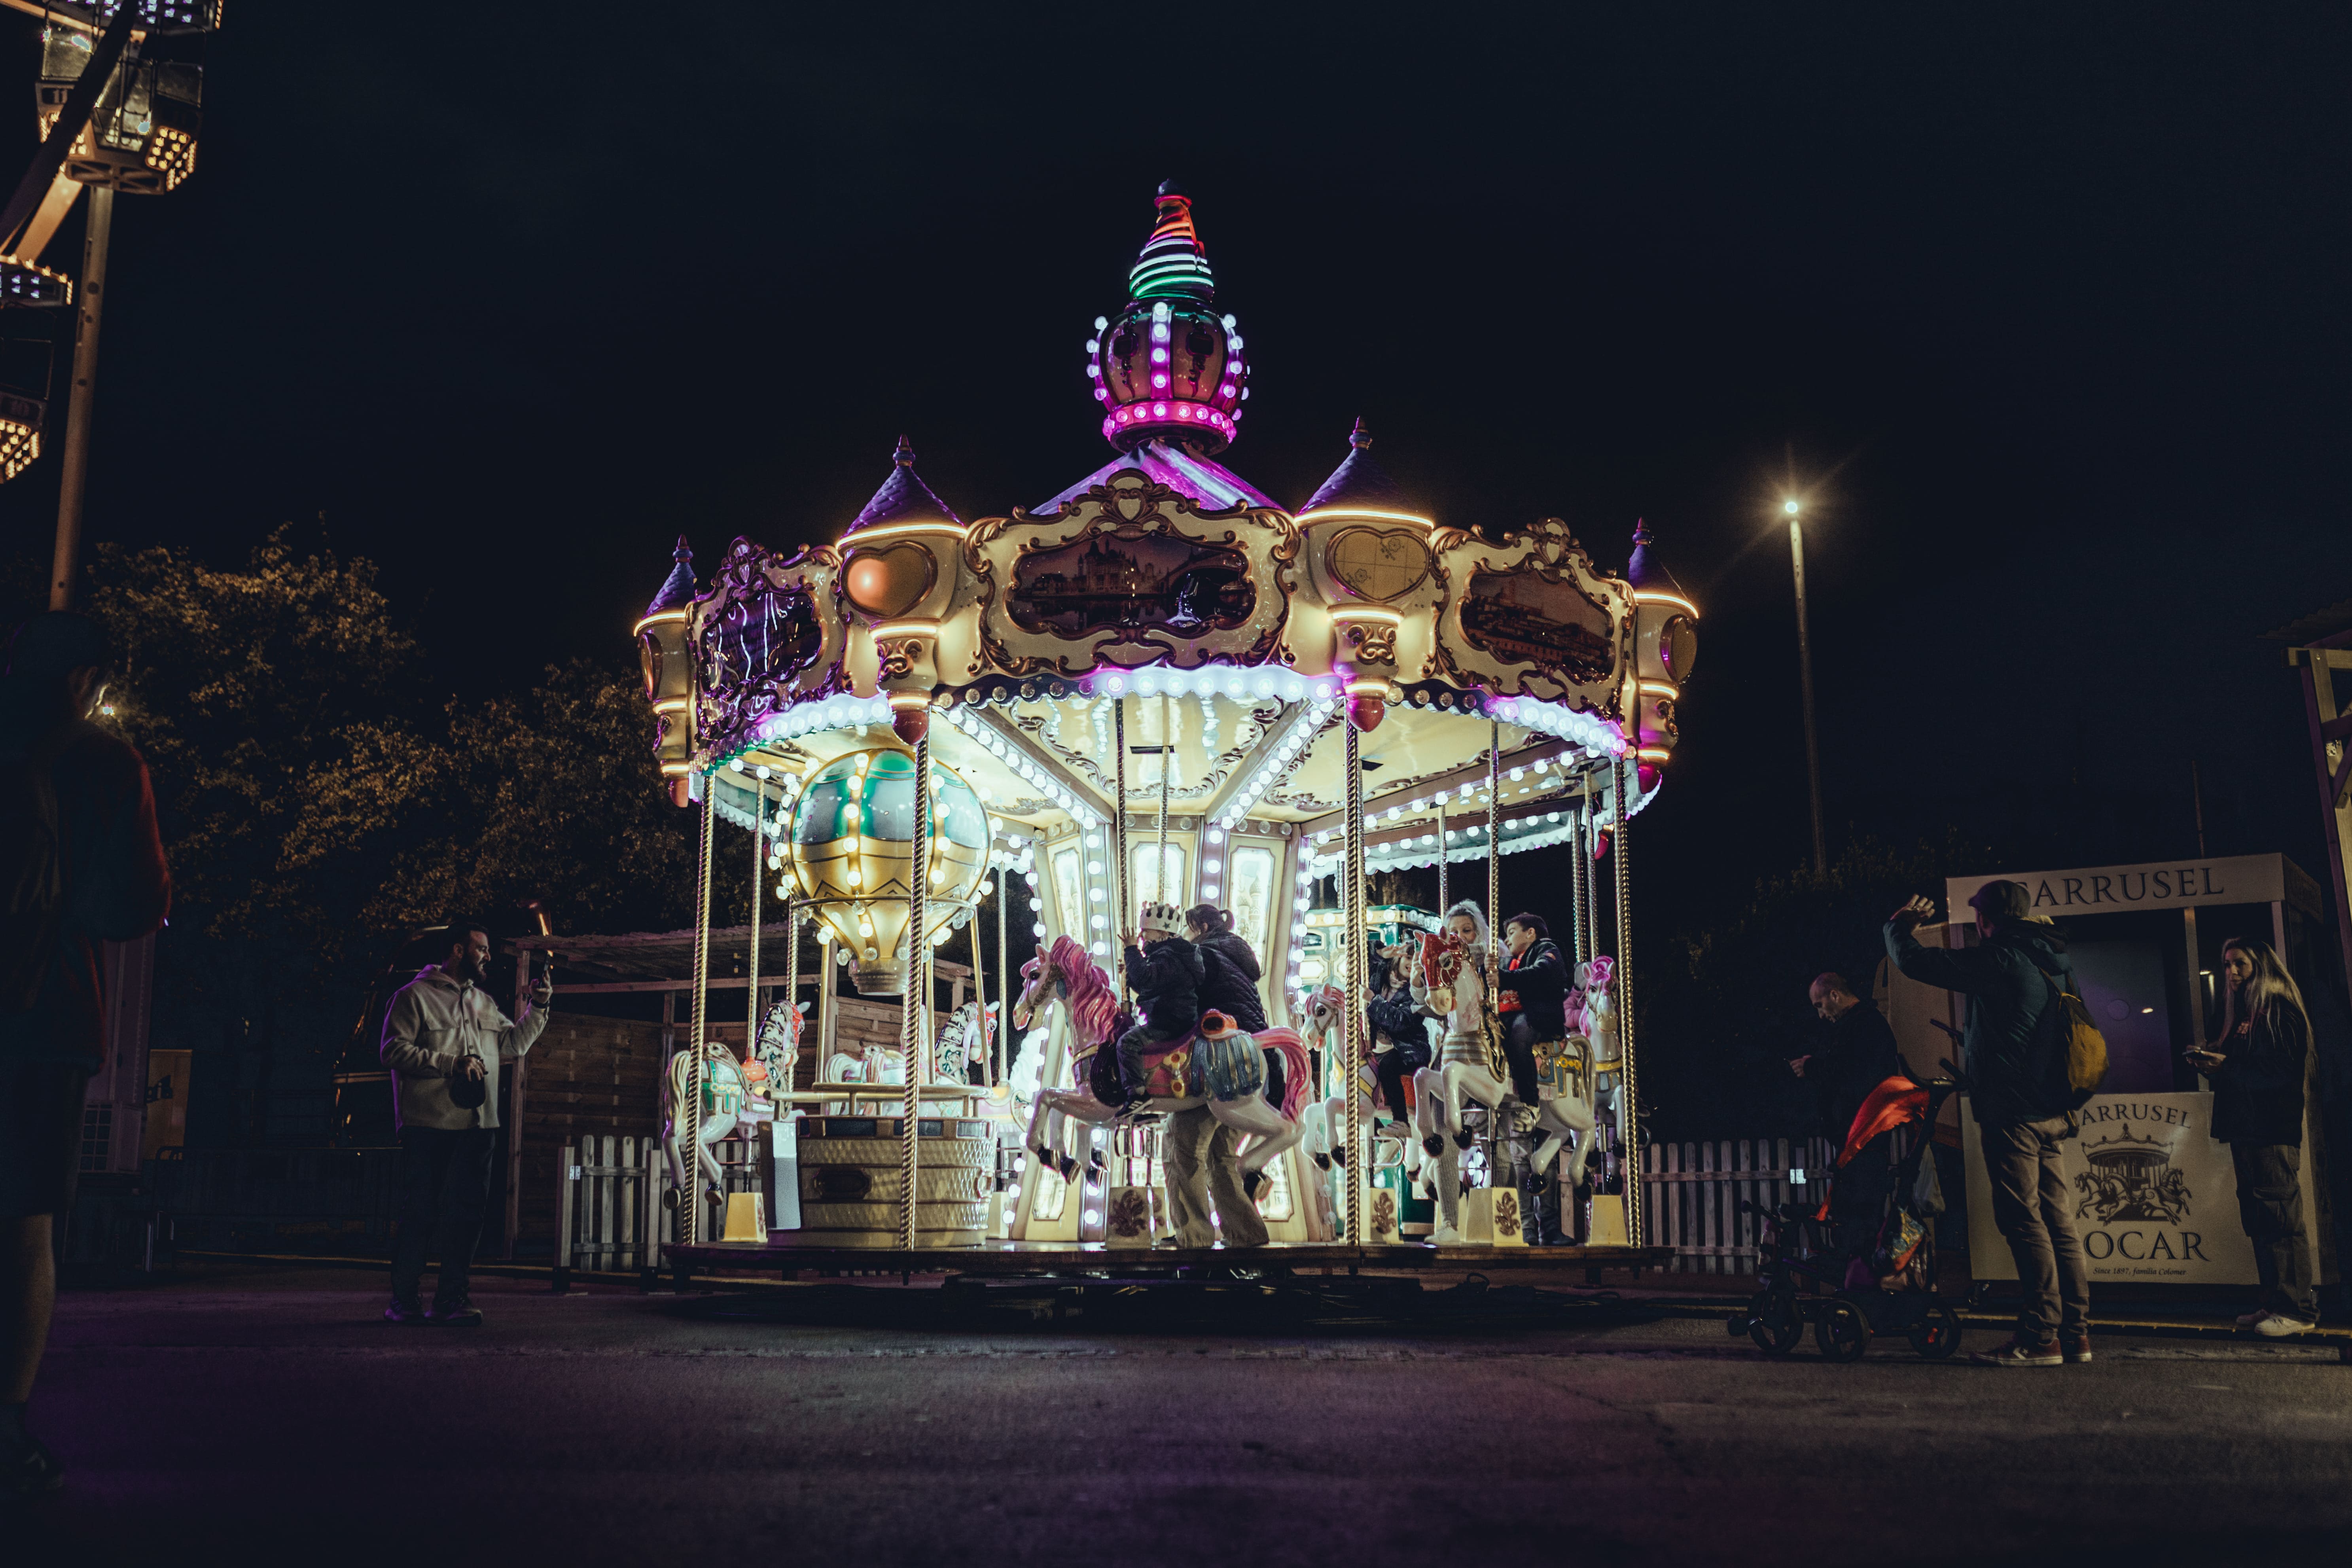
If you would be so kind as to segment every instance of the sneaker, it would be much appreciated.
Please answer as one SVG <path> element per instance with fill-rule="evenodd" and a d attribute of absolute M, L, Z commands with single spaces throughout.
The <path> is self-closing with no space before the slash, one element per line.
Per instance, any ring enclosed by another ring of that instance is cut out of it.
<path fill-rule="evenodd" d="M 2265 1312 L 2252 1327 L 2254 1332 L 2264 1337 L 2284 1337 L 2288 1335 L 2312 1332 L 2316 1327 L 2315 1321 L 2294 1318 L 2274 1312 Z"/>
<path fill-rule="evenodd" d="M 469 1298 L 461 1297 L 446 1302 L 436 1300 L 425 1320 L 436 1326 L 475 1327 L 482 1325 L 483 1314 L 470 1303 Z"/>
<path fill-rule="evenodd" d="M 415 1325 L 428 1321 L 427 1315 L 414 1299 L 405 1300 L 395 1298 L 385 1309 L 383 1315 L 385 1321 L 401 1325 Z"/>
<path fill-rule="evenodd" d="M 2062 1334 L 2060 1343 L 2063 1359 L 2066 1363 L 2086 1363 L 2094 1360 L 2093 1352 L 2087 1335 L 2069 1337 Z"/>
<path fill-rule="evenodd" d="M 0 1452 L 0 1495 L 23 1500 L 53 1498 L 65 1485 L 62 1466 L 43 1444 L 26 1435 L 9 1451 Z"/>
<path fill-rule="evenodd" d="M 2000 1367 L 2054 1367 L 2063 1364 L 2063 1358 L 2056 1342 L 2035 1344 L 2013 1336 L 2007 1342 L 1992 1351 L 1973 1352 L 1969 1358 L 1974 1364 Z"/>

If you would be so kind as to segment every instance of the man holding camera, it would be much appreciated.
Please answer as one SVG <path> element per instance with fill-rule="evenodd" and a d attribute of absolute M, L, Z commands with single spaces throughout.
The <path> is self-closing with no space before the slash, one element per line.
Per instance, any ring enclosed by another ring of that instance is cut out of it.
<path fill-rule="evenodd" d="M 492 955 L 489 937 L 479 922 L 450 921 L 446 955 L 397 993 L 387 1011 L 380 1055 L 396 1081 L 396 1118 L 403 1147 L 399 1226 L 394 1242 L 388 1322 L 478 1327 L 482 1314 L 469 1302 L 469 1267 L 487 1197 L 489 1162 L 498 1121 L 496 1075 L 499 1063 L 525 1055 L 544 1029 L 553 989 L 544 976 L 535 979 L 520 1022 L 510 1022 L 481 989 Z M 432 1308 L 421 1311 L 418 1296 L 428 1249 L 438 1252 L 439 1268 Z"/>

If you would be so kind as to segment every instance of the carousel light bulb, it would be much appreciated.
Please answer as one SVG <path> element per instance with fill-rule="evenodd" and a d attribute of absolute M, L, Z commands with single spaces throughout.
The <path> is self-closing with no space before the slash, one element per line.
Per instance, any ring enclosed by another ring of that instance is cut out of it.
<path fill-rule="evenodd" d="M 1033 922 L 1033 936 L 1041 939 L 1046 935 L 1046 929 L 1042 922 Z"/>
<path fill-rule="evenodd" d="M 1099 876 L 1103 874 L 1105 865 L 1098 859 L 1092 859 L 1087 862 L 1087 871 L 1089 876 Z"/>
<path fill-rule="evenodd" d="M 1042 900 L 1033 898 L 1028 900 L 1029 908 L 1034 911 L 1042 910 Z"/>
<path fill-rule="evenodd" d="M 1107 955 L 1108 952 L 1108 943 L 1105 941 L 1097 940 L 1092 942 L 1090 950 L 1095 955 Z"/>
<path fill-rule="evenodd" d="M 1103 889 L 1097 887 L 1089 889 L 1088 897 L 1091 902 L 1101 902 L 1105 900 L 1105 893 Z"/>
<path fill-rule="evenodd" d="M 1098 332 L 1107 330 L 1109 324 L 1108 317 L 1099 315 L 1094 319 L 1094 329 Z"/>
<path fill-rule="evenodd" d="M 1223 844 L 1224 837 L 1224 834 L 1221 829 L 1212 828 L 1207 835 L 1207 840 L 1211 845 Z"/>
<path fill-rule="evenodd" d="M 1098 913 L 1090 917 L 1090 929 L 1097 931 L 1108 930 L 1108 916 Z M 1039 934 L 1043 935 L 1043 928 L 1039 927 Z"/>

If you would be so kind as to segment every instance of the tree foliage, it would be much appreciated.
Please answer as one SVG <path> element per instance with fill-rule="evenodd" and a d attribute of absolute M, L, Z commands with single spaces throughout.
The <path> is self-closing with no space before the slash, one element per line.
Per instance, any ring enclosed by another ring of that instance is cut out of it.
<path fill-rule="evenodd" d="M 295 548 L 280 529 L 234 566 L 212 565 L 177 548 L 98 548 L 88 609 L 106 624 L 121 655 L 111 720 L 148 759 L 177 889 L 173 926 L 159 952 L 158 1039 L 230 1056 L 197 1076 L 216 1095 L 235 1084 L 229 1136 L 262 1140 L 277 1063 L 331 1057 L 365 982 L 408 931 L 461 912 L 511 930 L 526 900 L 540 900 L 562 931 L 675 929 L 692 923 L 697 814 L 670 807 L 664 796 L 638 677 L 624 658 L 550 667 L 528 693 L 480 702 L 431 703 L 416 648 L 378 589 L 372 563 Z M 748 841 L 722 835 L 713 895 L 721 910 L 743 910 L 751 897 Z"/>

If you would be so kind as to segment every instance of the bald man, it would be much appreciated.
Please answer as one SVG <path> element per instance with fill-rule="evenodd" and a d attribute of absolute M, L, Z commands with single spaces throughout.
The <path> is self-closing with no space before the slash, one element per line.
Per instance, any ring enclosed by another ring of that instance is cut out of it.
<path fill-rule="evenodd" d="M 1791 1070 L 1813 1088 L 1822 1131 L 1834 1147 L 1841 1147 L 1864 1100 L 1885 1079 L 1906 1073 L 1893 1032 L 1885 1018 L 1841 972 L 1824 972 L 1812 982 L 1810 994 L 1815 1012 L 1829 1026 L 1829 1038 L 1816 1052 L 1790 1061 Z M 1884 1205 L 1891 1169 L 1885 1139 L 1868 1146 L 1837 1176 L 1832 1217 L 1840 1227 L 1841 1240 L 1857 1245 L 1874 1234 Z"/>

